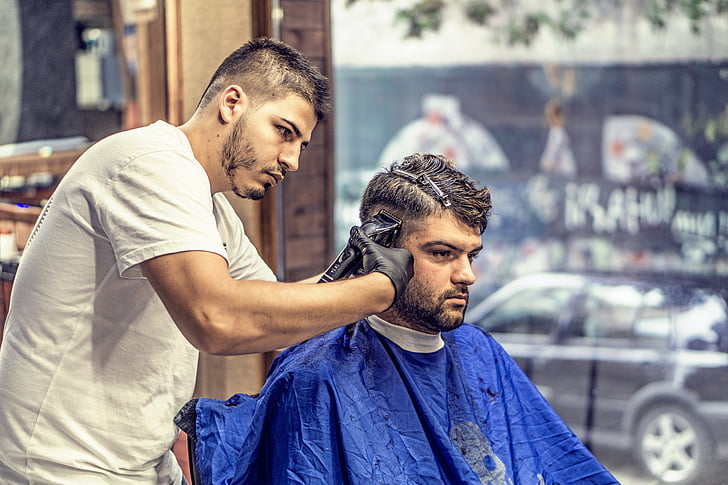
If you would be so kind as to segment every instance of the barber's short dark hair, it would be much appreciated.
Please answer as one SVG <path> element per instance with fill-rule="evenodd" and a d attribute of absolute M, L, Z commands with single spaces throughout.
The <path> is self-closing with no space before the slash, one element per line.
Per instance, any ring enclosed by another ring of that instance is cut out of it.
<path fill-rule="evenodd" d="M 299 95 L 313 106 L 318 120 L 324 119 L 332 110 L 329 80 L 297 50 L 279 41 L 268 38 L 259 38 L 248 42 L 230 54 L 220 65 L 212 77 L 200 101 L 198 108 L 204 108 L 226 87 L 233 84 L 239 84 L 255 106 L 292 94 Z"/>
<path fill-rule="evenodd" d="M 378 173 L 372 178 L 366 188 L 361 201 L 359 214 L 362 222 L 369 220 L 382 208 L 404 221 L 400 239 L 405 237 L 418 222 L 432 214 L 443 214 L 449 211 L 460 221 L 469 226 L 478 228 L 481 234 L 485 231 L 492 207 L 490 190 L 456 168 L 452 161 L 442 155 L 417 153 L 406 157 Z"/>

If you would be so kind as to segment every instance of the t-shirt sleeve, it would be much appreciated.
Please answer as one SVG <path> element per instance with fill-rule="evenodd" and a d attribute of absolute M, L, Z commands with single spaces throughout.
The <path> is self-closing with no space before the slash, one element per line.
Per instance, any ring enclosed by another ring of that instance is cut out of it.
<path fill-rule="evenodd" d="M 206 174 L 197 161 L 178 152 L 165 150 L 148 154 L 131 160 L 109 179 L 97 201 L 97 213 L 116 256 L 120 275 L 124 277 L 141 277 L 140 263 L 157 256 L 191 250 L 209 251 L 227 258 L 213 215 L 209 181 Z"/>
<path fill-rule="evenodd" d="M 222 239 L 222 243 L 226 251 L 229 264 L 229 271 L 232 278 L 240 280 L 253 280 L 276 281 L 276 276 L 270 268 L 261 257 L 257 249 L 252 243 L 245 233 L 243 224 L 237 214 L 224 194 L 218 193 L 213 196 L 213 207 L 218 230 Z"/>

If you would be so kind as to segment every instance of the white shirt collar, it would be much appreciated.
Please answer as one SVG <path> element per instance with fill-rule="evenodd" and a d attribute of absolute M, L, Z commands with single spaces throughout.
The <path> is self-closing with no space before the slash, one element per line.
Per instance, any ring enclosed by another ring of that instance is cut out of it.
<path fill-rule="evenodd" d="M 445 345 L 440 333 L 432 335 L 408 328 L 392 324 L 376 316 L 371 316 L 366 319 L 370 325 L 375 331 L 393 342 L 404 350 L 419 353 L 431 353 L 439 350 Z"/>

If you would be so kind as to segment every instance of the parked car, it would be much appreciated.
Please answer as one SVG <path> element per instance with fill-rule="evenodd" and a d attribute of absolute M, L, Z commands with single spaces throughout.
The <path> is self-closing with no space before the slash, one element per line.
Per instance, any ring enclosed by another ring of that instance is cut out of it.
<path fill-rule="evenodd" d="M 525 275 L 502 287 L 466 312 L 466 320 L 487 330 L 507 349 L 560 415 L 587 446 L 609 446 L 632 450 L 647 472 L 662 483 L 677 484 L 700 483 L 700 478 L 710 473 L 728 449 L 728 309 L 726 281 L 671 277 L 666 275 L 646 276 L 552 273 Z"/>

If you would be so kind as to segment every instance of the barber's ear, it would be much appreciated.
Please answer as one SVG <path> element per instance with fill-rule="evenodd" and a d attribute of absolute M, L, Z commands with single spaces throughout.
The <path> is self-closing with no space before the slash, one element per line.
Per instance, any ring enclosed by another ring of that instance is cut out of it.
<path fill-rule="evenodd" d="M 221 94 L 219 100 L 219 107 L 220 119 L 226 123 L 230 123 L 239 117 L 247 108 L 249 103 L 249 99 L 243 89 L 238 85 L 230 85 L 225 88 Z"/>

